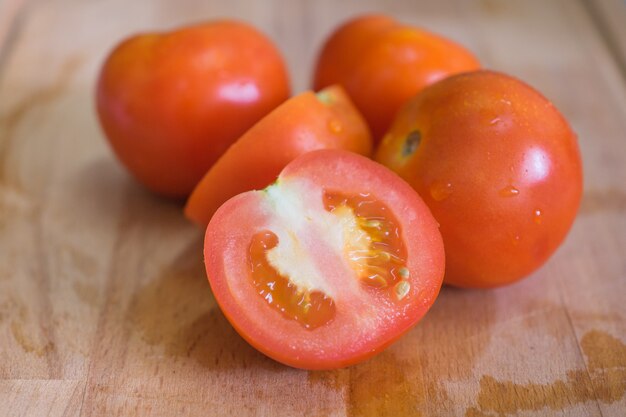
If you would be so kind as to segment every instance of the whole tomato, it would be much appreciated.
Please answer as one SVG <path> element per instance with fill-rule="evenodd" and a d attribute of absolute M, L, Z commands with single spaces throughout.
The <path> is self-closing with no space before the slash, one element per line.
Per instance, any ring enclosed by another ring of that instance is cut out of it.
<path fill-rule="evenodd" d="M 489 71 L 478 71 L 451 77 L 425 89 L 407 104 L 399 114 L 377 150 L 376 159 L 399 174 L 422 196 L 440 225 L 446 253 L 445 283 L 466 287 L 493 287 L 513 282 L 529 274 L 544 263 L 562 242 L 573 222 L 580 202 L 582 190 L 582 167 L 576 137 L 567 122 L 551 102 L 523 82 L 503 74 Z"/>
<path fill-rule="evenodd" d="M 402 24 L 389 17 L 382 15 L 366 15 L 351 20 L 340 27 L 328 38 L 318 58 L 314 76 L 314 88 L 319 89 L 335 83 L 342 84 L 366 119 L 372 131 L 375 140 L 378 141 L 389 127 L 396 113 L 404 103 L 426 86 L 450 75 L 477 69 L 480 65 L 474 55 L 461 46 L 447 39 L 414 27 Z"/>
<path fill-rule="evenodd" d="M 222 20 L 179 29 L 168 33 L 138 35 L 123 41 L 109 55 L 101 70 L 97 86 L 97 112 L 104 131 L 117 156 L 139 181 L 155 192 L 169 197 L 185 197 L 224 151 L 252 125 L 288 97 L 290 93 L 289 83 L 283 59 L 271 41 L 256 29 L 241 22 Z"/>

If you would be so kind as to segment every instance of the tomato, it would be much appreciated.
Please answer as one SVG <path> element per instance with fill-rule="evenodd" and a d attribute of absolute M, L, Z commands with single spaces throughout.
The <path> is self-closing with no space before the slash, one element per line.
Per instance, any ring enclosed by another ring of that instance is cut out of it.
<path fill-rule="evenodd" d="M 344 86 L 369 124 L 375 141 L 379 141 L 390 125 L 396 113 L 403 104 L 426 86 L 450 75 L 479 68 L 479 63 L 474 55 L 461 46 L 440 36 L 398 22 L 389 17 L 381 15 L 366 15 L 349 21 L 337 29 L 325 43 L 317 61 L 314 78 L 314 88 L 318 89 L 328 85 L 338 83 Z"/>
<path fill-rule="evenodd" d="M 306 92 L 292 98 L 281 105 L 246 132 L 218 161 L 208 172 L 192 193 L 185 207 L 185 213 L 188 218 L 205 227 L 214 213 L 225 201 L 239 193 L 255 189 L 262 189 L 274 181 L 282 169 L 292 160 L 302 154 L 312 150 L 324 148 L 340 148 L 370 156 L 372 151 L 372 140 L 366 124 L 342 88 L 337 85 L 326 89 L 317 94 Z"/>
<path fill-rule="evenodd" d="M 97 86 L 97 111 L 103 129 L 113 149 L 121 161 L 139 181 L 156 193 L 172 197 L 186 197 L 210 167 L 227 148 L 253 124 L 286 99 L 290 95 L 288 78 L 283 60 L 271 41 L 251 26 L 235 21 L 221 20 L 184 28 L 163 34 L 152 33 L 131 37 L 117 46 L 108 57 L 101 70 Z"/>
<path fill-rule="evenodd" d="M 423 198 L 439 223 L 446 250 L 446 283 L 466 287 L 493 287 L 513 282 L 531 273 L 544 263 L 563 241 L 575 218 L 582 194 L 582 165 L 575 135 L 562 115 L 545 97 L 524 83 L 504 74 L 488 71 L 478 71 L 448 78 L 424 90 L 408 103 L 398 115 L 377 151 L 376 159 L 392 169 L 411 184 Z"/>
<path fill-rule="evenodd" d="M 309 369 L 330 369 L 354 364 L 379 352 L 416 324 L 434 302 L 442 283 L 444 263 L 443 244 L 435 221 L 423 202 L 410 186 L 388 169 L 365 157 L 347 151 L 325 149 L 306 153 L 288 164 L 275 183 L 264 190 L 246 192 L 227 201 L 215 214 L 207 227 L 204 250 L 207 275 L 216 300 L 227 318 L 242 337 L 259 350 L 275 360 L 294 367 Z"/>

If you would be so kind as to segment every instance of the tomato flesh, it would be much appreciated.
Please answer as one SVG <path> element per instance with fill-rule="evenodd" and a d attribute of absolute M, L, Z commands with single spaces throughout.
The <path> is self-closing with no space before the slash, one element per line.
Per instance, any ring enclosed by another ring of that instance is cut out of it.
<path fill-rule="evenodd" d="M 344 251 L 344 255 L 350 262 L 357 278 L 364 286 L 381 290 L 391 288 L 396 299 L 400 300 L 405 297 L 410 285 L 405 279 L 409 273 L 405 265 L 407 255 L 400 228 L 397 221 L 384 203 L 367 193 L 353 195 L 337 192 L 325 191 L 323 195 L 325 209 L 331 213 L 355 217 L 357 228 L 346 231 L 353 236 L 345 240 L 349 243 Z M 249 252 L 249 260 L 252 280 L 260 296 L 264 298 L 268 304 L 288 318 L 299 322 L 307 329 L 314 329 L 331 321 L 336 313 L 334 300 L 323 292 L 299 287 L 286 276 L 279 273 L 268 258 L 267 254 L 279 244 L 279 238 L 272 231 L 261 231 L 252 236 Z"/>

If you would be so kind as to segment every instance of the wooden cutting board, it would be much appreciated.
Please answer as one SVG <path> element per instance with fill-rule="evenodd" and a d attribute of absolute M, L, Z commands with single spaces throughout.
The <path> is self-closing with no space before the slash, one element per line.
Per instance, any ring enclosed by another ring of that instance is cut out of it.
<path fill-rule="evenodd" d="M 411 1 L 356 0 L 192 1 L 38 1 L 0 0 L 0 227 L 0 416 L 254 415 L 349 416 L 626 416 L 626 94 L 624 64 L 624 4 L 619 1 Z M 351 15 L 378 9 L 457 40 L 476 52 L 486 66 L 518 76 L 540 90 L 564 112 L 578 134 L 585 167 L 585 193 L 579 216 L 564 245 L 543 268 L 524 281 L 498 290 L 477 291 L 446 288 L 427 317 L 404 338 L 376 358 L 352 368 L 329 372 L 309 372 L 287 368 L 264 357 L 241 340 L 220 313 L 206 281 L 202 263 L 202 232 L 183 219 L 181 205 L 154 197 L 135 184 L 114 159 L 98 127 L 93 110 L 94 79 L 107 51 L 124 36 L 142 30 L 163 29 L 193 21 L 229 16 L 252 22 L 272 37 L 286 55 L 296 92 L 307 88 L 316 51 L 334 26 Z"/>

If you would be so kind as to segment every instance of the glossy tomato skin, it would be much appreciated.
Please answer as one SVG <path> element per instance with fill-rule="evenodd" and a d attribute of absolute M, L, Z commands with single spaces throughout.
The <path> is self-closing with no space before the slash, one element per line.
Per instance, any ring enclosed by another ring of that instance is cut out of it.
<path fill-rule="evenodd" d="M 383 15 L 374 14 L 360 16 L 344 23 L 327 39 L 319 55 L 314 73 L 313 85 L 317 90 L 341 80 L 351 71 L 355 61 L 359 59 L 360 52 L 368 47 L 378 35 L 388 29 L 398 24 L 393 18 Z"/>
<path fill-rule="evenodd" d="M 247 129 L 289 96 L 289 81 L 282 58 L 270 40 L 254 28 L 242 22 L 222 20 L 179 29 L 169 33 L 140 35 L 132 37 L 119 44 L 110 54 L 102 67 L 97 85 L 97 110 L 100 122 L 116 155 L 138 180 L 154 192 L 171 197 L 185 197 L 222 153 Z"/>
<path fill-rule="evenodd" d="M 575 218 L 582 194 L 582 166 L 576 137 L 567 122 L 551 102 L 523 82 L 504 74 L 488 71 L 478 71 L 452 77 L 427 88 L 408 103 L 398 115 L 377 151 L 376 159 L 392 169 L 411 184 L 424 199 L 439 223 L 446 250 L 446 283 L 464 287 L 494 287 L 510 283 L 525 277 L 543 264 L 563 241 Z"/>
<path fill-rule="evenodd" d="M 311 92 L 305 92 L 286 101 L 251 128 L 220 158 L 206 174 L 191 195 L 185 207 L 185 213 L 188 218 L 203 227 L 207 225 L 211 217 L 220 206 L 231 197 L 246 191 L 264 188 L 274 181 L 285 166 L 298 156 L 312 150 L 328 148 L 344 149 L 371 157 L 372 149 L 372 139 L 367 125 L 341 86 L 332 86 L 315 95 Z"/>
<path fill-rule="evenodd" d="M 224 314 L 241 336 L 264 354 L 286 365 L 306 369 L 334 369 L 358 363 L 378 353 L 406 332 L 422 318 L 436 298 L 442 283 L 445 263 L 442 242 L 436 223 L 423 202 L 411 187 L 389 170 L 365 157 L 346 151 L 325 149 L 307 153 L 292 161 L 282 172 L 275 186 L 302 181 L 316 186 L 303 188 L 303 192 L 290 201 L 302 201 L 303 211 L 289 209 L 287 204 L 277 208 L 276 201 L 268 202 L 269 190 L 245 192 L 227 201 L 211 219 L 206 232 L 204 252 L 207 274 L 214 295 Z M 285 224 L 289 219 L 277 217 L 281 209 L 290 219 L 297 218 L 304 230 L 315 223 L 316 212 L 307 210 L 316 205 L 318 187 L 325 190 L 340 190 L 352 193 L 370 193 L 385 202 L 400 223 L 400 229 L 409 254 L 406 266 L 410 273 L 411 289 L 402 301 L 394 301 L 376 292 L 369 292 L 359 285 L 351 270 L 340 262 L 343 253 L 329 253 L 323 243 L 309 242 L 306 233 L 301 235 L 299 250 L 309 251 L 319 267 L 327 273 L 326 278 L 336 292 L 337 317 L 315 330 L 304 329 L 297 321 L 287 319 L 268 307 L 266 300 L 254 291 L 246 258 L 252 235 L 261 230 L 272 230 L 272 224 Z"/>
<path fill-rule="evenodd" d="M 314 77 L 314 87 L 318 89 L 331 84 L 338 83 L 344 86 L 370 125 L 374 139 L 378 142 L 389 127 L 396 113 L 404 103 L 426 86 L 453 74 L 478 69 L 480 65 L 476 57 L 462 46 L 442 37 L 417 28 L 402 24 L 386 16 L 380 15 L 370 15 L 357 18 L 346 23 L 334 32 L 325 44 L 318 59 Z"/>

